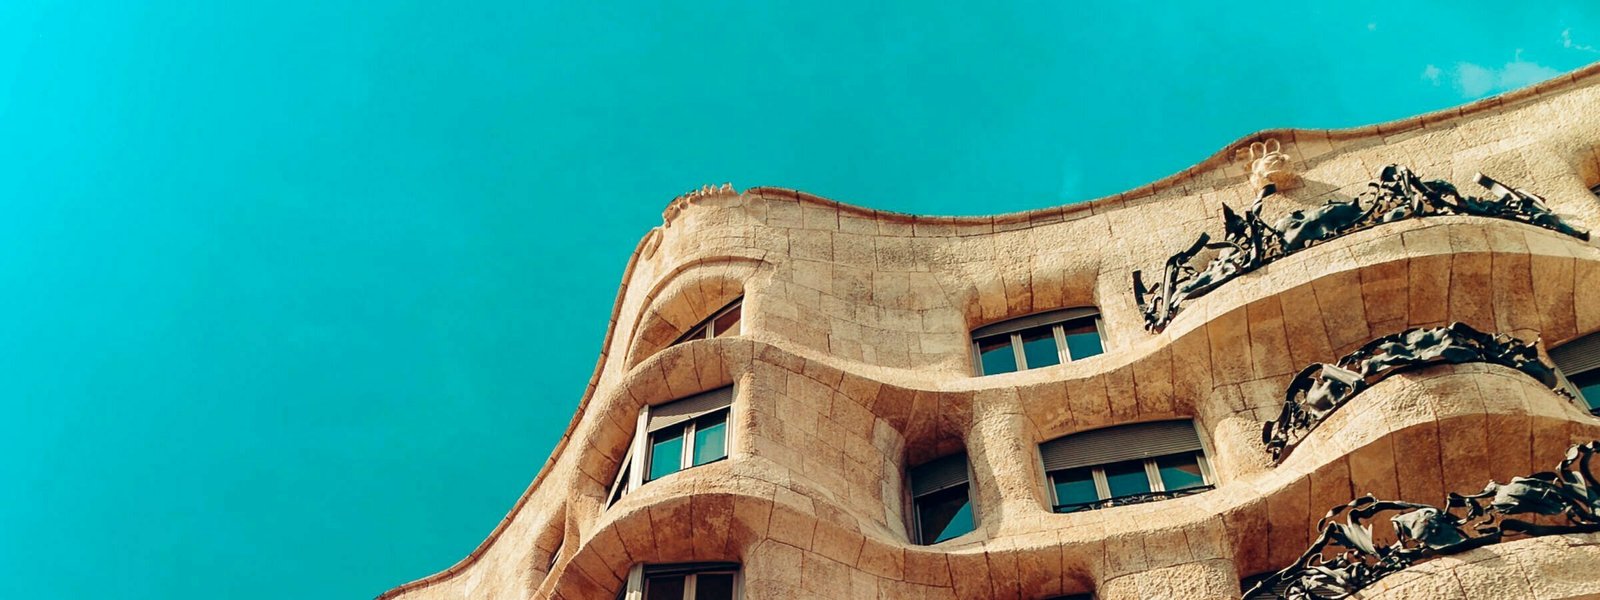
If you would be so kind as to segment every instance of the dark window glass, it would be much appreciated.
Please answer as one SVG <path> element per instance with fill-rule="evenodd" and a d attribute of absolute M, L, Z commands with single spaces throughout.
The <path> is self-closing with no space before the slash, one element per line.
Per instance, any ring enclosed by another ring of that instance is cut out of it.
<path fill-rule="evenodd" d="M 697 574 L 695 600 L 734 600 L 734 575 L 727 573 L 715 573 L 711 574 Z"/>
<path fill-rule="evenodd" d="M 1590 411 L 1595 412 L 1600 409 L 1600 368 L 1569 377 L 1570 382 L 1579 389 L 1581 399 L 1585 401 Z"/>
<path fill-rule="evenodd" d="M 1022 331 L 1021 336 L 1026 364 L 1029 369 L 1039 368 L 1059 364 L 1060 359 L 1052 327 L 1048 326 Z"/>
<path fill-rule="evenodd" d="M 697 420 L 692 458 L 694 467 L 727 457 L 726 440 L 728 411 L 719 411 L 711 415 L 708 415 Z"/>
<path fill-rule="evenodd" d="M 1082 505 L 1097 502 L 1099 499 L 1091 468 L 1077 468 L 1051 472 L 1050 474 L 1055 490 L 1057 506 L 1065 508 L 1075 508 Z"/>
<path fill-rule="evenodd" d="M 1150 483 L 1144 467 L 1144 460 L 1130 460 L 1103 466 L 1111 497 L 1120 497 L 1147 493 L 1151 491 Z"/>
<path fill-rule="evenodd" d="M 707 324 L 701 324 L 692 329 L 679 338 L 679 339 L 675 344 L 699 339 L 703 339 L 707 337 Z"/>
<path fill-rule="evenodd" d="M 1018 368 L 1009 335 L 1001 335 L 979 340 L 978 344 L 983 374 L 988 375 L 1015 372 Z"/>
<path fill-rule="evenodd" d="M 1102 354 L 1104 350 L 1094 319 L 1085 319 L 1067 323 L 1063 325 L 1069 355 L 1072 360 L 1079 360 Z"/>
<path fill-rule="evenodd" d="M 676 426 L 652 434 L 652 443 L 648 474 L 648 480 L 654 480 L 681 470 L 682 449 L 685 426 Z"/>
<path fill-rule="evenodd" d="M 1174 491 L 1206 485 L 1195 453 L 1183 453 L 1163 456 L 1156 459 L 1157 466 L 1166 491 Z"/>
<path fill-rule="evenodd" d="M 685 590 L 685 577 L 681 575 L 673 575 L 669 576 L 656 576 L 647 578 L 645 583 L 644 598 L 648 600 L 684 600 Z"/>
<path fill-rule="evenodd" d="M 927 494 L 916 499 L 921 544 L 931 544 L 945 541 L 972 531 L 975 527 L 967 486 L 963 484 L 947 489 Z"/>
<path fill-rule="evenodd" d="M 736 305 L 728 312 L 716 318 L 713 324 L 714 337 L 719 337 L 739 335 L 740 332 L 739 328 L 741 316 L 742 306 Z"/>

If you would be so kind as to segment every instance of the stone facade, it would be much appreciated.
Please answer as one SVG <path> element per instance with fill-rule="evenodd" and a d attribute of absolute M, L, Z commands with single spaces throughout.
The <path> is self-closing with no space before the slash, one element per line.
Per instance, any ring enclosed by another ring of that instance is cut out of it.
<path fill-rule="evenodd" d="M 1473 216 L 1441 216 L 1387 223 L 1313 245 L 1195 298 L 1162 331 L 1148 332 L 1131 290 L 1132 272 L 1153 272 L 1203 230 L 1220 237 L 1220 206 L 1250 207 L 1265 180 L 1293 182 L 1262 202 L 1272 217 L 1355 195 L 1389 163 L 1469 189 L 1476 171 L 1537 194 L 1572 223 L 1600 227 L 1600 68 L 1591 67 L 1527 90 L 1412 119 L 1345 131 L 1272 130 L 1246 137 L 1194 167 L 1142 188 L 1095 201 L 994 217 L 923 217 L 863 209 L 787 189 L 708 187 L 676 199 L 627 265 L 599 362 L 572 424 L 531 486 L 478 550 L 447 571 L 387 591 L 381 599 L 614 599 L 635 565 L 703 561 L 740 562 L 745 599 L 1044 598 L 1085 593 L 1104 600 L 1147 598 L 1241 598 L 1240 578 L 1288 567 L 1315 538 L 1323 512 L 1365 494 L 1427 503 L 1556 465 L 1570 444 L 1600 439 L 1600 420 L 1524 373 L 1497 364 L 1436 365 L 1389 377 L 1349 400 L 1276 464 L 1261 443 L 1262 423 L 1278 416 L 1288 382 L 1305 366 L 1337 359 L 1377 336 L 1455 322 L 1552 347 L 1600 329 L 1599 258 L 1595 244 L 1532 225 Z M 1055 514 L 1037 446 L 1042 442 L 1115 424 L 1191 418 L 1202 436 L 1215 489 L 1174 499 L 1066 514 Z M 1518 539 L 1427 562 L 1385 579 L 1365 592 L 1369 598 L 1567 598 L 1599 595 L 1600 541 L 1593 533 Z M 728 458 L 649 482 L 608 506 L 608 497 L 647 407 L 731 384 L 736 391 L 729 419 Z M 1086 360 L 1008 374 L 974 377 L 972 330 L 988 323 L 1065 307 L 1098 307 L 1106 353 Z M 936 545 L 913 544 L 907 468 L 962 449 L 969 456 L 976 531 Z M 673 344 L 684 332 L 742 295 L 740 335 Z M 1250 145 L 1268 141 L 1281 151 L 1268 172 L 1251 160 Z"/>

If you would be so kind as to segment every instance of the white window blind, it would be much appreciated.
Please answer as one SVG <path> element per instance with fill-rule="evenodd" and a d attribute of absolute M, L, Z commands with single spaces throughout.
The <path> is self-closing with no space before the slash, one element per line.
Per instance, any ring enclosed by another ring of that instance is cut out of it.
<path fill-rule="evenodd" d="M 733 387 L 730 386 L 694 395 L 675 401 L 650 408 L 647 430 L 653 432 L 692 420 L 698 417 L 730 406 L 733 400 Z"/>

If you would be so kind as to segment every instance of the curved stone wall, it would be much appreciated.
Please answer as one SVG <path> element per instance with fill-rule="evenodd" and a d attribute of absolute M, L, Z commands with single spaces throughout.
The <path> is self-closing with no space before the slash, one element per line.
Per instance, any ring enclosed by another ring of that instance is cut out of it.
<path fill-rule="evenodd" d="M 1437 366 L 1388 378 L 1365 391 L 1313 431 L 1283 463 L 1274 467 L 1259 439 L 1262 422 L 1277 416 L 1286 383 L 1307 363 L 1332 361 L 1376 336 L 1453 322 L 1555 344 L 1600 329 L 1600 268 L 1594 245 L 1529 225 L 1476 217 L 1434 217 L 1381 225 L 1299 251 L 1193 301 L 1162 333 L 1147 333 L 1131 292 L 1131 272 L 1158 266 L 1198 231 L 1217 229 L 1220 204 L 1245 205 L 1256 195 L 1234 150 L 1263 138 L 1280 140 L 1300 183 L 1267 199 L 1274 212 L 1320 205 L 1329 193 L 1364 185 L 1384 163 L 1405 162 L 1424 174 L 1466 183 L 1475 170 L 1544 196 L 1553 209 L 1588 227 L 1600 224 L 1600 203 L 1588 189 L 1600 179 L 1600 84 L 1593 68 L 1562 82 L 1418 119 L 1346 132 L 1272 131 L 1248 137 L 1192 169 L 1142 189 L 1093 202 L 996 217 L 913 217 L 847 206 L 789 190 L 708 188 L 678 198 L 631 258 L 595 375 L 568 432 L 533 484 L 484 544 L 451 569 L 387 592 L 383 598 L 612 599 L 634 564 L 717 560 L 742 562 L 746 598 L 1041 598 L 1092 591 L 1100 598 L 1238 598 L 1240 576 L 1276 570 L 1303 551 L 1325 509 L 1363 494 L 1430 501 L 1555 462 L 1571 443 L 1600 438 L 1600 421 L 1520 372 L 1492 365 Z M 1197 422 L 1218 487 L 1174 500 L 1070 514 L 1051 513 L 1037 444 L 1060 436 L 1123 423 L 1186 418 Z M 729 459 L 643 485 L 608 508 L 606 498 L 635 433 L 640 409 L 734 383 Z M 1075 305 L 1101 310 L 1106 353 L 1086 360 L 1003 375 L 972 377 L 971 330 L 988 322 Z M 909 543 L 904 467 L 964 448 L 971 459 L 978 531 L 932 547 Z M 684 331 L 742 295 L 742 335 L 671 345 Z M 1600 568 L 1587 552 L 1551 560 Z M 1556 553 L 1546 539 L 1514 544 Z M 1447 569 L 1444 559 L 1416 568 Z"/>

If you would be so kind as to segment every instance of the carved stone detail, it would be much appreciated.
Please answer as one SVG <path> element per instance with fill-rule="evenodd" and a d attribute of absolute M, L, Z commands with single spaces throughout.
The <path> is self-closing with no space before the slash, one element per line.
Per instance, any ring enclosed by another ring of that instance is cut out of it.
<path fill-rule="evenodd" d="M 1273 182 L 1264 184 L 1251 208 L 1240 215 L 1227 205 L 1223 206 L 1224 234 L 1222 242 L 1211 242 L 1210 236 L 1203 232 L 1193 244 L 1167 259 L 1161 280 L 1147 287 L 1140 271 L 1133 272 L 1134 293 L 1148 330 L 1159 331 L 1171 322 L 1186 301 L 1203 296 L 1228 281 L 1316 243 L 1388 222 L 1438 215 L 1471 215 L 1509 220 L 1535 225 L 1588 241 L 1589 231 L 1570 225 L 1550 210 L 1541 197 L 1521 189 L 1511 188 L 1479 173 L 1475 181 L 1490 191 L 1490 197 L 1462 196 L 1451 183 L 1437 180 L 1425 182 L 1405 166 L 1389 165 L 1357 197 L 1347 200 L 1331 200 L 1318 209 L 1293 211 L 1269 225 L 1262 217 L 1262 201 L 1279 189 Z M 1219 251 L 1201 270 L 1191 263 L 1205 248 Z"/>
<path fill-rule="evenodd" d="M 1250 181 L 1257 190 L 1272 184 L 1281 190 L 1291 189 L 1298 184 L 1299 179 L 1292 169 L 1292 164 L 1288 155 L 1282 151 L 1280 142 L 1275 139 L 1269 139 L 1251 143 L 1248 148 L 1251 159 Z"/>
<path fill-rule="evenodd" d="M 1590 461 L 1600 448 L 1600 441 L 1572 446 L 1555 470 L 1514 478 L 1506 485 L 1492 481 L 1479 493 L 1467 495 L 1449 493 L 1443 508 L 1418 503 L 1376 499 L 1371 494 L 1330 510 L 1317 524 L 1321 534 L 1292 565 L 1262 580 L 1245 592 L 1244 599 L 1333 600 L 1349 598 L 1383 577 L 1435 557 L 1452 554 L 1519 537 L 1600 531 L 1600 486 L 1590 469 Z M 1372 534 L 1374 523 L 1384 514 L 1393 514 L 1389 519 L 1396 542 L 1378 547 Z"/>
<path fill-rule="evenodd" d="M 670 227 L 678 215 L 691 205 L 715 197 L 735 197 L 739 195 L 730 182 L 719 185 L 705 185 L 678 196 L 671 202 L 663 212 L 663 220 L 664 226 Z"/>
<path fill-rule="evenodd" d="M 1436 364 L 1489 363 L 1510 367 L 1533 377 L 1563 396 L 1569 395 L 1560 384 L 1553 368 L 1542 361 L 1534 345 L 1505 334 L 1485 334 L 1459 322 L 1440 327 L 1411 329 L 1375 339 L 1333 364 L 1319 363 L 1308 366 L 1292 379 L 1285 394 L 1285 402 L 1278 418 L 1264 423 L 1262 440 L 1275 461 L 1280 461 L 1322 421 L 1360 392 L 1395 373 Z"/>

